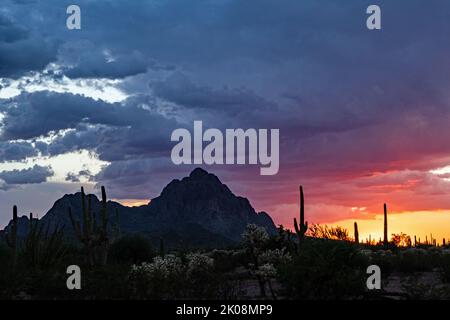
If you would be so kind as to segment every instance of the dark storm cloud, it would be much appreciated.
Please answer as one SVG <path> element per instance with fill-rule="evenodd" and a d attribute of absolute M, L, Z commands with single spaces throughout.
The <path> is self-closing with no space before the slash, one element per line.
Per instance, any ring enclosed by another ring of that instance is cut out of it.
<path fill-rule="evenodd" d="M 13 24 L 11 20 L 4 16 L 0 15 L 0 41 L 4 43 L 13 43 L 13 42 L 25 39 L 28 35 L 27 31 L 19 26 Z"/>
<path fill-rule="evenodd" d="M 156 196 L 161 192 L 163 187 L 171 180 L 169 177 L 180 177 L 189 172 L 189 170 L 195 167 L 188 168 L 181 166 L 173 166 L 169 157 L 162 157 L 160 158 L 134 159 L 117 161 L 113 162 L 104 168 L 96 175 L 95 180 L 102 184 L 106 185 L 112 197 L 123 198 L 147 199 Z"/>
<path fill-rule="evenodd" d="M 135 75 L 146 72 L 151 63 L 143 54 L 137 51 L 125 54 L 117 55 L 111 55 L 111 58 L 106 52 L 100 52 L 93 48 L 95 50 L 89 50 L 89 48 L 84 49 L 77 48 L 77 56 L 72 68 L 68 67 L 64 74 L 71 78 L 108 78 L 113 79 L 122 78 Z"/>
<path fill-rule="evenodd" d="M 0 104 L 0 111 L 3 115 L 0 160 L 20 160 L 37 154 L 52 155 L 85 149 L 97 152 L 101 160 L 112 162 L 94 179 L 110 184 L 114 194 L 125 198 L 135 195 L 146 197 L 157 191 L 181 169 L 170 163 L 170 132 L 177 127 L 191 128 L 192 120 L 204 120 L 204 127 L 231 128 L 281 128 L 281 180 L 274 195 L 273 183 L 267 191 L 243 172 L 231 180 L 255 186 L 255 197 L 265 204 L 273 199 L 291 200 L 284 197 L 288 190 L 297 190 L 293 180 L 306 180 L 318 190 L 325 181 L 344 180 L 378 171 L 399 170 L 406 167 L 425 171 L 448 162 L 450 105 L 448 92 L 450 67 L 449 63 L 450 3 L 435 0 L 379 1 L 382 8 L 382 31 L 371 32 L 365 28 L 367 1 L 325 1 L 272 0 L 248 1 L 237 0 L 161 1 L 77 1 L 82 9 L 82 30 L 72 33 L 65 28 L 65 3 L 54 1 L 23 1 L 8 8 L 9 16 L 0 16 L 0 76 L 16 76 L 28 71 L 43 69 L 49 62 L 57 61 L 65 75 L 77 79 L 101 77 L 126 80 L 118 86 L 127 93 L 143 95 L 112 104 L 75 95 L 44 92 L 23 95 Z M 55 131 L 55 138 L 47 143 L 13 142 L 17 139 L 32 139 Z M 70 180 L 75 181 L 82 174 L 74 173 Z M 49 74 L 55 79 L 61 75 Z"/>
<path fill-rule="evenodd" d="M 180 105 L 190 109 L 206 109 L 223 111 L 229 114 L 234 115 L 246 110 L 253 110 L 256 112 L 262 109 L 274 109 L 277 107 L 273 104 L 245 88 L 226 88 L 216 89 L 206 86 L 200 86 L 192 82 L 186 75 L 177 72 L 164 81 L 151 84 L 152 89 L 157 96 L 166 100 Z"/>
<path fill-rule="evenodd" d="M 13 20 L 0 13 L 0 77 L 9 77 L 16 78 L 30 71 L 35 71 L 42 70 L 49 63 L 56 60 L 57 48 L 55 41 L 46 38 L 39 34 L 34 33 L 24 27 L 17 21 L 13 22 Z"/>
<path fill-rule="evenodd" d="M 31 143 L 27 142 L 18 142 L 0 141 L 0 162 L 9 161 L 20 161 L 30 157 L 36 156 L 40 153 L 36 149 Z"/>
<path fill-rule="evenodd" d="M 409 1 L 407 15 L 403 9 L 407 2 L 383 3 L 383 25 L 385 29 L 379 33 L 369 33 L 364 26 L 366 4 L 359 1 L 351 1 L 344 4 L 333 1 L 285 1 L 282 5 L 270 0 L 262 0 L 257 3 L 237 1 L 197 1 L 186 5 L 186 1 L 174 0 L 165 2 L 141 2 L 117 1 L 113 4 L 103 1 L 79 1 L 83 11 L 83 32 L 69 32 L 62 27 L 56 28 L 58 13 L 61 9 L 54 1 L 42 2 L 30 8 L 45 14 L 46 24 L 37 24 L 43 31 L 59 39 L 66 39 L 64 48 L 59 53 L 59 60 L 70 65 L 66 70 L 67 75 L 75 77 L 122 77 L 142 72 L 155 60 L 190 69 L 190 78 L 180 78 L 178 73 L 163 81 L 151 82 L 152 89 L 162 98 L 197 111 L 198 115 L 212 121 L 213 116 L 204 109 L 223 109 L 231 111 L 224 120 L 222 112 L 218 121 L 228 123 L 242 123 L 243 118 L 248 126 L 264 126 L 272 122 L 290 134 L 308 135 L 349 130 L 383 121 L 387 110 L 390 117 L 402 117 L 403 113 L 430 103 L 429 98 L 435 96 L 428 80 L 435 68 L 431 61 L 449 46 L 444 42 L 434 41 L 430 35 L 445 34 L 449 27 L 444 17 L 449 5 L 431 0 L 425 9 L 419 1 Z M 46 122 L 42 131 L 59 129 L 58 125 Z M 448 66 L 442 66 L 434 76 L 443 75 Z M 423 24 L 427 16 L 434 16 L 433 23 Z M 108 63 L 105 51 L 117 58 Z M 270 110 L 265 112 L 252 112 L 260 108 Z M 28 29 L 31 24 L 23 22 Z"/>
<path fill-rule="evenodd" d="M 104 125 L 114 127 L 129 127 L 142 129 L 163 127 L 160 122 L 164 122 L 164 117 L 144 108 L 136 103 L 132 104 L 109 103 L 92 99 L 79 95 L 42 91 L 33 93 L 25 93 L 15 98 L 3 101 L 0 105 L 0 111 L 4 115 L 1 139 L 5 140 L 18 139 L 29 139 L 47 134 L 53 131 L 76 128 L 81 123 L 96 125 Z"/>
<path fill-rule="evenodd" d="M 6 184 L 6 188 L 13 186 L 25 184 L 33 184 L 45 182 L 47 178 L 53 176 L 53 170 L 48 166 L 42 166 L 36 165 L 30 168 L 20 170 L 16 169 L 9 171 L 4 171 L 0 172 L 0 180 L 3 180 Z"/>
<path fill-rule="evenodd" d="M 109 103 L 98 101 L 78 95 L 43 92 L 37 92 L 30 94 L 24 94 L 6 102 L 1 106 L 4 116 L 2 129 L 4 142 L 2 158 L 11 160 L 24 158 L 39 154 L 52 156 L 82 150 L 96 151 L 100 160 L 109 161 L 116 161 L 133 158 L 149 158 L 169 155 L 171 146 L 170 137 L 172 131 L 180 126 L 177 121 L 166 117 L 152 110 L 145 97 L 138 97 L 119 103 Z M 50 142 L 37 141 L 34 146 L 28 143 L 9 143 L 7 139 L 31 139 L 41 136 L 45 136 L 52 132 L 52 138 Z"/>

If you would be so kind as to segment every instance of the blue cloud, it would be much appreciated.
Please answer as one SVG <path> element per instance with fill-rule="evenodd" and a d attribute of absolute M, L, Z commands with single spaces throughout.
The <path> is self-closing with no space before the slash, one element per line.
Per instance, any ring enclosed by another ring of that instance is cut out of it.
<path fill-rule="evenodd" d="M 36 165 L 30 168 L 20 170 L 16 169 L 9 171 L 0 171 L 0 180 L 4 183 L 2 189 L 8 189 L 19 185 L 28 184 L 36 184 L 44 182 L 55 173 L 50 166 L 42 166 Z"/>

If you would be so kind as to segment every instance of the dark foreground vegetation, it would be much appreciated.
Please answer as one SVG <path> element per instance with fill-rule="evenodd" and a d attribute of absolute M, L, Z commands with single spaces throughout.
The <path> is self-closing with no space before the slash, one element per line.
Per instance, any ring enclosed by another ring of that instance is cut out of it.
<path fill-rule="evenodd" d="M 276 235 L 269 235 L 263 227 L 251 224 L 245 230 L 240 244 L 232 247 L 209 250 L 166 249 L 162 238 L 157 246 L 142 234 L 121 234 L 118 224 L 118 213 L 109 213 L 106 209 L 106 192 L 102 187 L 102 210 L 95 215 L 90 208 L 89 196 L 83 195 L 83 210 L 82 221 L 77 221 L 68 209 L 76 239 L 68 238 L 62 228 L 41 225 L 31 216 L 26 237 L 19 237 L 17 227 L 17 207 L 13 211 L 13 225 L 0 239 L 0 299 L 353 299 L 450 299 L 450 249 L 445 242 L 439 246 L 431 239 L 425 243 L 414 241 L 404 234 L 394 235 L 387 241 L 387 210 L 385 205 L 385 240 L 359 242 L 358 229 L 355 222 L 354 236 L 350 237 L 346 229 L 316 225 L 310 226 L 305 221 L 303 191 L 300 190 L 301 203 L 299 220 L 294 220 L 295 234 L 280 226 Z M 367 267 L 374 264 L 380 266 L 383 283 L 381 290 L 368 290 L 366 284 L 368 276 Z M 78 265 L 81 269 L 81 290 L 68 290 L 66 283 L 69 276 L 66 271 L 69 265 Z"/>

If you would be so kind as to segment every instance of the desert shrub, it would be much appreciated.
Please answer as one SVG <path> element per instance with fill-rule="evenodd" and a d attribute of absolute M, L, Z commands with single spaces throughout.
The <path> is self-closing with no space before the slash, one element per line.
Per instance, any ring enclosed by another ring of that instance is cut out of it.
<path fill-rule="evenodd" d="M 293 299 L 343 299 L 358 298 L 362 296 L 365 290 L 367 259 L 365 256 L 359 253 L 355 246 L 344 242 L 319 239 L 312 241 L 305 242 L 298 255 L 294 256 L 291 261 L 286 262 L 281 265 L 279 269 L 279 278 L 281 282 L 286 290 L 286 296 Z"/>
<path fill-rule="evenodd" d="M 397 258 L 397 266 L 399 271 L 406 272 L 418 272 L 429 271 L 433 269 L 433 267 L 437 266 L 437 260 L 436 262 L 437 257 L 435 257 L 431 254 L 429 254 L 426 250 L 422 249 L 411 248 L 405 250 L 398 253 Z"/>
<path fill-rule="evenodd" d="M 186 277 L 187 285 L 186 292 L 189 298 L 203 299 L 208 298 L 213 298 L 218 284 L 217 281 L 219 280 L 214 273 L 214 260 L 205 254 L 195 253 L 191 253 L 186 256 L 187 260 L 186 269 Z"/>
<path fill-rule="evenodd" d="M 440 263 L 441 274 L 443 282 L 448 283 L 450 283 L 450 254 L 443 254 L 441 258 L 441 265 Z"/>
<path fill-rule="evenodd" d="M 124 263 L 137 264 L 142 262 L 151 261 L 154 256 L 154 252 L 151 245 L 149 241 L 145 236 L 138 234 L 134 234 L 132 235 L 128 235 L 121 238 L 112 244 L 109 250 L 109 257 L 111 262 L 120 263 Z"/>
<path fill-rule="evenodd" d="M 231 273 L 216 272 L 214 259 L 210 257 L 210 254 L 200 253 L 186 253 L 188 254 L 178 256 L 169 254 L 163 257 L 155 257 L 152 263 L 145 262 L 139 265 L 133 265 L 128 277 L 132 290 L 132 297 L 139 299 L 236 299 L 240 291 L 239 287 L 240 283 L 239 279 L 234 279 Z"/>
<path fill-rule="evenodd" d="M 267 248 L 270 249 L 285 249 L 287 252 L 292 253 L 296 252 L 297 248 L 297 236 L 288 229 L 285 229 L 282 224 L 277 228 L 277 232 L 276 234 L 271 236 L 267 244 Z"/>
<path fill-rule="evenodd" d="M 131 295 L 131 289 L 127 277 L 129 270 L 129 265 L 110 264 L 106 266 L 96 267 L 91 269 L 87 268 L 82 268 L 82 275 L 81 282 L 82 290 L 66 290 L 65 294 L 67 298 L 76 299 L 129 299 Z M 65 285 L 65 279 L 64 281 L 64 287 Z"/>
<path fill-rule="evenodd" d="M 403 288 L 407 299 L 412 300 L 434 300 L 449 299 L 450 297 L 448 288 L 446 288 L 440 285 L 432 284 L 421 281 L 420 274 L 415 274 L 408 277 L 401 282 Z"/>
<path fill-rule="evenodd" d="M 244 296 L 245 292 L 244 287 L 245 287 L 244 283 L 242 279 L 238 279 L 231 277 L 222 275 L 218 279 L 219 284 L 215 295 L 215 299 L 222 300 L 236 300 L 240 299 Z"/>
<path fill-rule="evenodd" d="M 31 273 L 27 273 L 25 272 L 21 273 L 20 278 L 21 282 L 16 288 L 15 299 L 63 299 L 70 291 L 66 286 L 67 275 L 63 266 L 58 270 L 37 270 Z"/>
<path fill-rule="evenodd" d="M 287 252 L 287 251 L 284 247 L 283 249 L 267 250 L 264 251 L 260 254 L 259 259 L 261 263 L 266 264 L 271 264 L 278 267 L 281 264 L 289 262 L 292 258 L 291 254 Z"/>
<path fill-rule="evenodd" d="M 247 265 L 250 261 L 249 256 L 247 255 L 245 250 L 224 250 L 214 249 L 208 255 L 214 260 L 214 269 L 216 273 L 224 273 L 231 272 L 237 268 L 241 266 Z"/>
<path fill-rule="evenodd" d="M 383 249 L 372 252 L 370 259 L 370 264 L 373 264 L 379 266 L 382 271 L 382 274 L 381 272 L 383 278 L 387 277 L 390 273 L 394 271 L 396 267 L 396 257 L 392 252 L 391 250 L 384 250 Z"/>
<path fill-rule="evenodd" d="M 260 250 L 266 246 L 269 240 L 269 236 L 265 228 L 258 226 L 254 224 L 248 224 L 245 230 L 242 235 L 242 243 L 244 247 L 250 251 L 256 250 Z"/>
<path fill-rule="evenodd" d="M 60 266 L 67 254 L 69 248 L 62 228 L 56 228 L 52 231 L 43 225 L 37 225 L 33 224 L 30 229 L 21 246 L 19 252 L 19 262 L 24 265 L 27 269 L 37 273 L 39 276 L 56 269 Z"/>
<path fill-rule="evenodd" d="M 261 260 L 261 255 L 265 250 L 269 242 L 269 236 L 265 228 L 258 226 L 254 224 L 248 224 L 242 236 L 242 243 L 243 247 L 249 256 L 250 261 L 246 266 L 251 274 L 257 279 L 260 289 L 260 295 L 265 298 L 266 294 L 266 288 L 267 279 L 271 279 L 269 276 L 263 277 L 264 272 L 261 269 L 265 263 Z M 266 269 L 274 266 L 264 266 Z"/>
<path fill-rule="evenodd" d="M 348 241 L 352 239 L 349 236 L 348 230 L 339 226 L 331 227 L 330 227 L 326 225 L 323 226 L 318 224 L 313 224 L 309 229 L 308 231 L 309 235 L 315 238 L 330 239 L 335 240 L 339 240 Z"/>
<path fill-rule="evenodd" d="M 184 293 L 182 289 L 185 287 L 184 267 L 180 258 L 173 255 L 167 255 L 163 257 L 155 257 L 152 263 L 144 262 L 139 265 L 133 265 L 129 277 L 130 282 L 132 286 L 135 298 L 146 299 L 144 298 L 155 299 L 171 299 L 182 298 Z"/>
<path fill-rule="evenodd" d="M 0 272 L 2 272 L 6 270 L 10 264 L 10 263 L 12 256 L 12 250 L 8 247 L 2 242 L 0 240 Z"/>
<path fill-rule="evenodd" d="M 392 234 L 390 243 L 397 247 L 401 246 L 404 247 L 410 247 L 412 244 L 411 237 L 408 235 L 402 232 L 398 234 Z"/>
<path fill-rule="evenodd" d="M 0 299 L 4 299 L 8 298 L 7 295 L 7 291 L 10 280 L 9 273 L 10 273 L 11 265 L 10 263 L 12 258 L 12 253 L 9 247 L 7 247 L 4 243 L 0 241 Z"/>

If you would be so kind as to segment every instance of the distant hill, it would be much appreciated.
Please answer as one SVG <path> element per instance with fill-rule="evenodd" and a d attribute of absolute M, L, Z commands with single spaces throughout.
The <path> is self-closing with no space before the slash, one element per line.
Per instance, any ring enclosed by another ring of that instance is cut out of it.
<path fill-rule="evenodd" d="M 127 207 L 110 200 L 107 205 L 110 221 L 115 221 L 114 212 L 118 208 L 120 217 L 120 226 L 122 233 L 143 233 L 155 242 L 161 237 L 168 246 L 175 247 L 220 247 L 234 244 L 238 242 L 247 224 L 252 223 L 265 227 L 270 234 L 275 233 L 276 228 L 270 216 L 264 212 L 257 213 L 246 198 L 235 196 L 226 185 L 222 183 L 215 175 L 209 173 L 202 169 L 198 168 L 191 172 L 189 176 L 180 180 L 176 179 L 172 181 L 164 188 L 159 197 L 153 199 L 149 204 L 138 207 Z M 41 219 L 39 223 L 44 223 L 52 228 L 57 225 L 63 226 L 68 236 L 74 236 L 68 213 L 69 206 L 81 222 L 81 192 L 73 194 L 66 195 L 55 202 L 53 206 Z M 20 217 L 19 222 L 19 235 L 26 235 L 28 224 L 28 217 Z M 99 213 L 101 204 L 97 196 L 92 196 L 92 204 L 93 212 Z M 11 221 L 5 229 L 10 227 Z"/>

